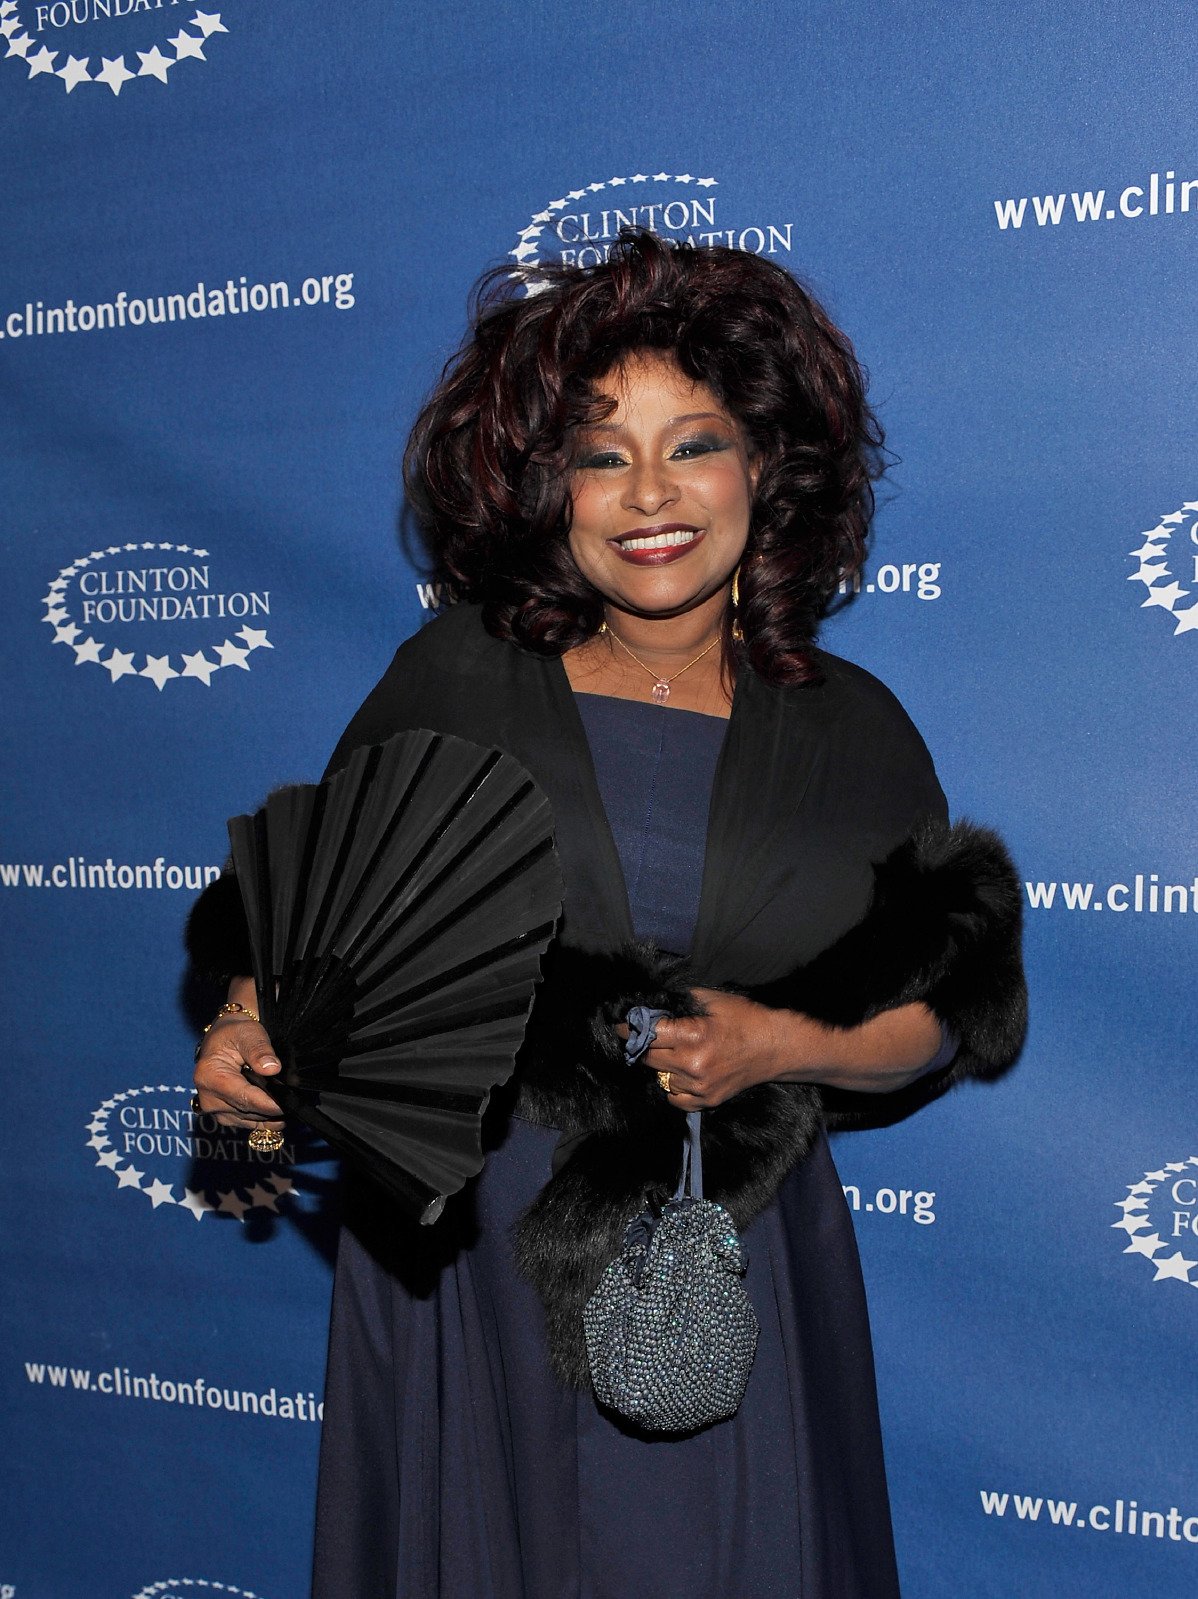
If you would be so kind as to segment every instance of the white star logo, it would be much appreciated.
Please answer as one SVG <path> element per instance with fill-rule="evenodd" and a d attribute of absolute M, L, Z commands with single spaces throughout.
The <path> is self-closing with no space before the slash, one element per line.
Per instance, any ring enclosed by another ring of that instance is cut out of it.
<path fill-rule="evenodd" d="M 166 1203 L 173 1204 L 177 1203 L 174 1198 L 172 1185 L 166 1184 L 156 1177 L 152 1183 L 141 1190 L 152 1202 L 152 1206 L 155 1210 L 162 1204 Z"/>
<path fill-rule="evenodd" d="M 220 669 L 219 665 L 208 661 L 201 650 L 191 655 L 183 653 L 184 668 L 181 675 L 185 678 L 190 677 L 201 679 L 206 686 L 210 686 L 212 675 Z"/>
<path fill-rule="evenodd" d="M 1177 623 L 1174 629 L 1174 636 L 1186 632 L 1198 629 L 1198 601 L 1195 604 L 1179 612 L 1174 610 L 1173 614 Z"/>
<path fill-rule="evenodd" d="M 111 681 L 115 683 L 121 677 L 125 675 L 137 675 L 133 663 L 134 657 L 132 653 L 124 652 L 114 647 L 113 651 L 109 658 L 101 663 L 110 673 Z"/>
<path fill-rule="evenodd" d="M 284 1196 L 294 1190 L 294 1184 L 292 1180 L 280 1174 L 272 1172 L 266 1179 L 280 1197 Z"/>
<path fill-rule="evenodd" d="M 70 93 L 80 82 L 91 81 L 91 76 L 87 69 L 90 57 L 80 58 L 70 55 L 64 67 L 58 70 L 56 75 L 63 79 L 67 92 Z"/>
<path fill-rule="evenodd" d="M 77 625 L 71 624 L 67 626 L 56 627 L 53 643 L 62 643 L 73 644 L 74 639 L 78 636 L 80 630 Z"/>
<path fill-rule="evenodd" d="M 218 656 L 222 667 L 237 666 L 244 670 L 249 671 L 247 662 L 248 650 L 237 647 L 227 638 L 221 645 L 216 647 L 215 652 Z"/>
<path fill-rule="evenodd" d="M 244 626 L 236 635 L 244 640 L 247 650 L 251 651 L 257 648 L 274 648 L 268 638 L 265 630 L 252 629 Z"/>
<path fill-rule="evenodd" d="M 207 1200 L 202 1190 L 192 1190 L 185 1187 L 185 1198 L 178 1202 L 181 1208 L 189 1210 L 198 1222 L 205 1213 L 212 1213 L 214 1208 Z"/>
<path fill-rule="evenodd" d="M 653 175 L 653 180 L 656 182 L 668 182 L 670 178 L 670 174 L 666 172 L 660 172 Z"/>
<path fill-rule="evenodd" d="M 1138 571 L 1128 576 L 1127 582 L 1142 581 L 1150 590 L 1154 583 L 1171 574 L 1167 564 L 1152 565 L 1142 562 Z"/>
<path fill-rule="evenodd" d="M 1179 1250 L 1171 1256 L 1161 1261 L 1154 1261 L 1155 1271 L 1154 1282 L 1169 1277 L 1188 1284 L 1190 1271 L 1198 1262 L 1185 1259 Z"/>
<path fill-rule="evenodd" d="M 122 1188 L 129 1187 L 140 1189 L 141 1180 L 145 1173 L 128 1166 L 118 1172 L 118 1187 Z"/>
<path fill-rule="evenodd" d="M 1139 1216 L 1127 1215 L 1121 1220 L 1112 1224 L 1112 1228 L 1125 1230 L 1129 1236 L 1148 1227 L 1150 1223 L 1146 1216 Z"/>
<path fill-rule="evenodd" d="M 203 53 L 203 40 L 181 31 L 177 36 L 168 41 L 175 47 L 177 61 L 189 57 L 205 61 L 206 58 Z"/>
<path fill-rule="evenodd" d="M 106 83 L 117 97 L 125 83 L 133 80 L 136 75 L 127 69 L 123 54 L 114 59 L 103 58 L 103 69 L 95 75 L 94 81 Z M 118 553 L 115 549 L 107 553 Z"/>
<path fill-rule="evenodd" d="M 228 30 L 221 22 L 219 13 L 207 13 L 197 10 L 193 15 L 192 20 L 193 24 L 199 26 L 205 40 L 214 32 L 228 33 Z"/>
<path fill-rule="evenodd" d="M 1146 1197 L 1138 1196 L 1134 1197 L 1130 1196 L 1116 1203 L 1116 1208 L 1121 1208 L 1126 1213 L 1133 1210 L 1146 1210 L 1148 1201 Z"/>
<path fill-rule="evenodd" d="M 94 663 L 98 664 L 100 660 L 100 653 L 104 647 L 103 642 L 98 642 L 89 636 L 82 644 L 72 644 L 76 657 L 75 664 Z"/>
<path fill-rule="evenodd" d="M 147 656 L 147 664 L 141 671 L 139 675 L 146 676 L 152 680 L 161 693 L 166 681 L 179 676 L 178 672 L 170 666 L 169 657 L 165 656 L 159 657 Z"/>
<path fill-rule="evenodd" d="M 114 1150 L 109 1150 L 99 1155 L 95 1165 L 102 1166 L 115 1171 L 119 1165 L 119 1154 Z"/>
<path fill-rule="evenodd" d="M 48 73 L 53 73 L 53 63 L 57 59 L 58 51 L 51 51 L 44 45 L 34 54 L 27 57 L 28 75 L 30 79 L 36 76 Z"/>
<path fill-rule="evenodd" d="M 1123 1253 L 1137 1253 L 1151 1259 L 1157 1250 L 1164 1247 L 1163 1242 L 1157 1233 L 1153 1233 L 1132 1238 Z"/>
<path fill-rule="evenodd" d="M 1151 588 L 1147 597 L 1140 608 L 1159 606 L 1172 611 L 1179 600 L 1188 594 L 1188 590 L 1182 588 L 1178 582 L 1174 582 L 1164 587 Z"/>
<path fill-rule="evenodd" d="M 33 43 L 35 42 L 33 38 L 24 34 L 8 39 L 8 48 L 6 52 L 6 59 L 15 56 L 24 59 Z"/>

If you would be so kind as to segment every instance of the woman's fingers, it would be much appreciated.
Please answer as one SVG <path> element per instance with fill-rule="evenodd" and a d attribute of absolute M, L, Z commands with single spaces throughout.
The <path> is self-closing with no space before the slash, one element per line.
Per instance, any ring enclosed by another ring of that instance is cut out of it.
<path fill-rule="evenodd" d="M 264 1077 L 275 1075 L 281 1068 L 268 1034 L 259 1024 L 245 1020 L 230 1019 L 215 1024 L 206 1035 L 196 1063 L 194 1079 L 201 1112 L 211 1115 L 223 1125 L 259 1125 L 265 1120 L 282 1126 L 279 1107 L 269 1095 L 246 1079 L 243 1068 L 247 1066 Z"/>

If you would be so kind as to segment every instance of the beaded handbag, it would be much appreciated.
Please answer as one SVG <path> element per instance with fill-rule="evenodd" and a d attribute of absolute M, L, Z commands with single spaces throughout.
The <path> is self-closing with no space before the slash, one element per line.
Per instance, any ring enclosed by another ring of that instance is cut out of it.
<path fill-rule="evenodd" d="M 584 1329 L 593 1384 L 598 1401 L 649 1432 L 674 1433 L 691 1431 L 733 1415 L 741 1402 L 754 1358 L 759 1328 L 755 1313 L 742 1284 L 746 1260 L 732 1217 L 721 1205 L 702 1196 L 701 1111 L 688 1113 L 679 1184 L 660 1216 L 645 1212 L 628 1225 L 619 1256 L 608 1265 L 584 1311 Z M 634 1063 L 652 1042 L 656 1022 L 664 1013 L 637 1006 L 628 1017 L 632 1031 L 625 1057 Z"/>

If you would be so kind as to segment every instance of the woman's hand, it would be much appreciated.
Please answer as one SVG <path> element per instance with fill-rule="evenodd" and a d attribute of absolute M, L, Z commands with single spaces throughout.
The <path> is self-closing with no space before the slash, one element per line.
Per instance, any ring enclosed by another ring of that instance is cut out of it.
<path fill-rule="evenodd" d="M 203 1040 L 195 1066 L 194 1081 L 201 1113 L 212 1116 L 221 1126 L 269 1127 L 281 1131 L 283 1122 L 277 1102 L 246 1079 L 242 1069 L 245 1065 L 261 1076 L 273 1076 L 282 1069 L 264 1026 L 244 1016 L 230 1015 L 213 1022 Z M 243 998 L 240 984 L 236 993 L 230 988 L 230 995 L 242 1003 L 253 1003 L 252 984 L 247 997 Z"/>
<path fill-rule="evenodd" d="M 656 1072 L 669 1072 L 670 1096 L 681 1111 L 713 1108 L 761 1081 L 806 1082 L 871 1093 L 887 1093 L 907 1086 L 922 1074 L 941 1046 L 940 1023 L 922 1003 L 897 1007 L 853 1028 L 835 1029 L 797 1012 L 774 1009 L 723 991 L 698 988 L 693 993 L 707 1013 L 697 1018 L 665 1018 L 658 1023 L 655 1043 L 642 1059 L 642 1065 Z"/>

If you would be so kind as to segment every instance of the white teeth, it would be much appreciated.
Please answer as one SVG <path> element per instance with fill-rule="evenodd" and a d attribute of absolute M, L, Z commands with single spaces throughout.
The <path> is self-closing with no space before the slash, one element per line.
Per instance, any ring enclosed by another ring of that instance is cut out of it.
<path fill-rule="evenodd" d="M 680 530 L 643 537 L 622 539 L 620 542 L 623 548 L 629 550 L 657 550 L 687 544 L 693 541 L 697 535 L 695 530 Z"/>

